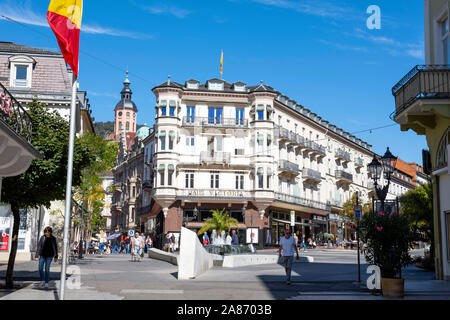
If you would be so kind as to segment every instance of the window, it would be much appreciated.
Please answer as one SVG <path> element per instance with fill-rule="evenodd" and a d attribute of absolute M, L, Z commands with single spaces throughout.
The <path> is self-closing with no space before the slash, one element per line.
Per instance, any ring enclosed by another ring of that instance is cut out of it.
<path fill-rule="evenodd" d="M 136 192 L 136 188 L 137 187 L 133 186 L 132 192 L 132 196 L 134 199 Z"/>
<path fill-rule="evenodd" d="M 28 66 L 20 65 L 16 65 L 15 68 L 16 68 L 15 87 L 27 87 L 27 80 Z"/>
<path fill-rule="evenodd" d="M 259 141 L 257 141 L 258 147 L 258 153 L 262 154 L 264 151 L 264 147 L 263 149 L 264 145 L 263 144 L 264 140 L 264 136 L 258 136 L 257 140 Z"/>
<path fill-rule="evenodd" d="M 195 107 L 193 106 L 187 106 L 187 117 L 186 122 L 189 123 L 193 123 L 195 119 Z"/>
<path fill-rule="evenodd" d="M 258 120 L 264 120 L 264 110 L 260 111 L 258 111 Z"/>
<path fill-rule="evenodd" d="M 272 177 L 271 175 L 267 175 L 267 189 L 271 189 L 271 181 Z"/>
<path fill-rule="evenodd" d="M 263 189 L 264 188 L 263 184 L 263 180 L 264 176 L 261 174 L 262 175 L 258 175 L 258 187 L 259 189 Z"/>
<path fill-rule="evenodd" d="M 236 178 L 236 189 L 239 190 L 243 190 L 244 188 L 244 175 L 240 173 L 237 173 Z"/>
<path fill-rule="evenodd" d="M 165 135 L 160 138 L 161 144 L 161 150 L 164 151 L 165 151 L 166 147 L 166 140 Z"/>
<path fill-rule="evenodd" d="M 449 57 L 449 51 L 450 53 L 449 46 L 449 21 L 447 16 L 441 23 L 441 36 L 443 52 L 443 64 L 448 64 L 450 60 Z"/>
<path fill-rule="evenodd" d="M 130 129 L 130 123 L 128 122 L 126 122 L 126 130 L 129 131 Z"/>
<path fill-rule="evenodd" d="M 172 186 L 173 172 L 170 172 L 169 170 L 168 177 L 168 186 Z"/>
<path fill-rule="evenodd" d="M 161 116 L 166 116 L 166 110 L 167 108 L 166 107 L 162 107 L 161 110 Z"/>
<path fill-rule="evenodd" d="M 195 148 L 195 137 L 186 137 L 186 148 L 189 153 L 193 153 Z"/>
<path fill-rule="evenodd" d="M 211 181 L 210 185 L 211 189 L 218 189 L 219 187 L 219 174 L 217 173 L 211 173 L 211 178 L 210 183 Z"/>
<path fill-rule="evenodd" d="M 242 108 L 236 108 L 236 125 L 243 125 L 244 123 L 244 109 Z"/>
<path fill-rule="evenodd" d="M 173 150 L 174 146 L 175 133 L 172 130 L 169 134 L 169 150 Z"/>
<path fill-rule="evenodd" d="M 194 173 L 190 172 L 186 172 L 185 175 L 185 188 L 188 189 L 193 189 L 194 187 Z"/>
<path fill-rule="evenodd" d="M 171 116 L 175 116 L 175 107 L 171 106 L 169 111 L 169 115 Z"/>
<path fill-rule="evenodd" d="M 235 149 L 235 155 L 238 155 L 243 156 L 245 154 L 245 150 L 243 149 Z"/>
<path fill-rule="evenodd" d="M 223 109 L 221 108 L 213 107 L 209 107 L 208 110 L 208 123 L 211 124 L 221 124 L 222 122 Z"/>
<path fill-rule="evenodd" d="M 123 126 L 122 122 L 119 122 L 119 130 L 123 130 Z"/>
<path fill-rule="evenodd" d="M 127 118 L 131 117 L 130 116 L 130 112 L 127 112 L 126 115 Z"/>
<path fill-rule="evenodd" d="M 119 112 L 118 115 L 120 117 L 122 117 L 123 113 L 121 112 Z"/>
<path fill-rule="evenodd" d="M 164 186 L 165 177 L 164 172 L 165 171 L 161 171 L 160 174 L 160 186 Z"/>

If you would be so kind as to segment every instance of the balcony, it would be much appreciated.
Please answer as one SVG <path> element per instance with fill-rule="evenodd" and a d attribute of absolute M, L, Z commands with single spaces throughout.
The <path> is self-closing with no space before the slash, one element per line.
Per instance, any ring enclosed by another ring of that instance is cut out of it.
<path fill-rule="evenodd" d="M 32 127 L 32 120 L 29 114 L 25 110 L 19 102 L 12 96 L 4 86 L 0 82 L 0 92 L 2 92 L 0 102 L 0 119 L 4 121 L 13 131 L 23 138 L 29 143 L 31 143 Z"/>
<path fill-rule="evenodd" d="M 350 153 L 347 152 L 341 149 L 337 149 L 335 153 L 335 158 L 344 162 L 350 162 L 351 160 L 351 158 Z"/>
<path fill-rule="evenodd" d="M 288 141 L 290 138 L 289 131 L 285 128 L 283 128 L 279 126 L 275 126 L 275 136 L 279 136 L 277 137 L 281 140 L 279 141 Z"/>
<path fill-rule="evenodd" d="M 316 155 L 321 156 L 325 157 L 326 155 L 326 149 L 325 147 L 318 144 L 314 142 L 309 142 L 311 143 L 311 147 L 313 151 L 313 153 L 318 154 Z"/>
<path fill-rule="evenodd" d="M 353 181 L 353 175 L 344 171 L 340 170 L 336 170 L 335 174 L 336 180 L 338 183 L 351 184 Z"/>
<path fill-rule="evenodd" d="M 200 161 L 201 163 L 210 164 L 230 164 L 231 162 L 231 153 L 227 152 L 201 152 L 200 157 Z"/>
<path fill-rule="evenodd" d="M 312 208 L 326 211 L 330 211 L 330 206 L 329 204 L 304 198 L 299 197 L 286 194 L 282 193 L 275 193 L 275 201 L 277 200 L 279 201 L 288 203 L 302 206 Z"/>
<path fill-rule="evenodd" d="M 205 117 L 183 117 L 183 126 L 188 127 L 203 127 L 226 128 L 248 128 L 248 120 L 246 119 L 229 118 L 217 117 L 211 117 L 213 118 Z"/>
<path fill-rule="evenodd" d="M 327 203 L 329 206 L 334 207 L 339 209 L 343 209 L 343 202 L 340 200 L 333 200 L 331 201 L 327 201 Z"/>
<path fill-rule="evenodd" d="M 304 180 L 304 181 L 312 183 L 319 183 L 322 181 L 322 177 L 320 172 L 319 171 L 311 170 L 313 169 L 304 168 L 302 172 L 302 177 Z"/>
<path fill-rule="evenodd" d="M 362 158 L 356 158 L 354 162 L 356 168 L 360 168 L 364 167 L 364 162 Z"/>
<path fill-rule="evenodd" d="M 286 160 L 280 160 L 279 163 L 279 169 L 280 173 L 282 173 L 290 175 L 298 175 L 300 172 L 299 165 L 296 164 L 288 161 Z"/>

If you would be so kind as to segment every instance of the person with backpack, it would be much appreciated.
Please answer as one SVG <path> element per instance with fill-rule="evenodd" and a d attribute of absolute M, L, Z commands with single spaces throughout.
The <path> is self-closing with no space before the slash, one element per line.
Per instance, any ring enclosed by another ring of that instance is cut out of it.
<path fill-rule="evenodd" d="M 206 246 L 206 245 L 210 244 L 210 240 L 208 236 L 207 232 L 204 232 L 202 240 L 203 245 Z"/>

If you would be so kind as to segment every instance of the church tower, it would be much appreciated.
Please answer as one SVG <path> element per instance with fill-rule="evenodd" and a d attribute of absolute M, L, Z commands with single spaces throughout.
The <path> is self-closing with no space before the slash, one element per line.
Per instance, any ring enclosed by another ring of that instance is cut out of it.
<path fill-rule="evenodd" d="M 117 104 L 115 108 L 115 124 L 114 129 L 115 141 L 119 143 L 124 138 L 126 138 L 126 145 L 125 149 L 130 150 L 132 141 L 134 140 L 136 133 L 137 114 L 138 110 L 135 104 L 132 100 L 132 91 L 130 88 L 130 82 L 128 78 L 128 70 L 126 73 L 126 78 L 124 82 L 124 86 L 121 92 L 121 100 Z"/>

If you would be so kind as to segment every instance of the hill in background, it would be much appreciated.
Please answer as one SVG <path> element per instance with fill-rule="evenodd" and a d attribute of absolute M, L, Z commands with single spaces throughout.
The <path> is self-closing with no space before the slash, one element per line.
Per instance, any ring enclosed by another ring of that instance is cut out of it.
<path fill-rule="evenodd" d="M 106 122 L 95 122 L 94 124 L 94 128 L 96 133 L 104 138 L 113 133 L 114 133 L 114 123 L 113 121 L 110 121 Z M 138 129 L 144 126 L 142 125 L 141 125 L 137 124 L 137 130 L 140 130 Z"/>

